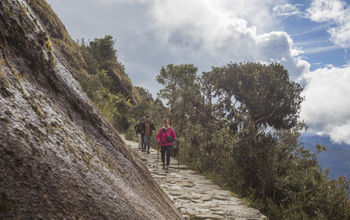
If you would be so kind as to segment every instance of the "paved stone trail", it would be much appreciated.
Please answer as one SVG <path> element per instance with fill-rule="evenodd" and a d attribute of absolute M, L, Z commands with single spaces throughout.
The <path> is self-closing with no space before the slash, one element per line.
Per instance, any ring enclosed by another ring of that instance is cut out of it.
<path fill-rule="evenodd" d="M 180 164 L 178 171 L 178 162 L 173 158 L 171 158 L 171 163 L 168 174 L 162 168 L 160 154 L 159 155 L 158 171 L 156 166 L 157 156 L 157 151 L 152 149 L 151 150 L 150 154 L 139 151 L 137 142 L 126 141 L 127 145 L 132 149 L 135 154 L 143 163 L 148 169 L 153 177 L 183 215 L 185 219 L 189 219 L 189 217 L 196 219 L 224 219 L 255 220 L 266 219 L 266 217 L 257 210 L 242 204 L 241 199 L 234 197 L 230 191 L 223 190 L 211 181 L 191 170 L 186 166 Z"/>

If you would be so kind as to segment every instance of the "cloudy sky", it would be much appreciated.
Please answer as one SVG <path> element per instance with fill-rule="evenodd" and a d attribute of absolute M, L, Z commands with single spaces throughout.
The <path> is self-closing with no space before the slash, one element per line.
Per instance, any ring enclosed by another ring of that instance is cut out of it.
<path fill-rule="evenodd" d="M 191 63 L 198 67 L 200 72 L 210 70 L 211 66 L 221 66 L 231 62 L 259 61 L 267 63 L 280 62 L 287 68 L 292 79 L 301 82 L 306 85 L 303 95 L 307 98 L 302 107 L 301 117 L 309 124 L 309 133 L 328 135 L 336 142 L 350 143 L 350 0 L 310 0 L 306 1 L 296 0 L 157 0 L 47 0 L 63 22 L 73 39 L 93 40 L 110 33 L 116 40 L 119 60 L 125 65 L 126 71 L 135 85 L 143 86 L 155 95 L 160 88 L 155 79 L 161 67 L 171 63 L 176 64 Z"/>

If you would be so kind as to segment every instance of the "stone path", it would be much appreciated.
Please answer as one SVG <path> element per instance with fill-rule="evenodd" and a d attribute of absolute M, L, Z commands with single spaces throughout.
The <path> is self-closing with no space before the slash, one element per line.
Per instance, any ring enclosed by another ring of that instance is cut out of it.
<path fill-rule="evenodd" d="M 171 158 L 171 163 L 168 174 L 162 168 L 161 161 L 159 153 L 159 158 L 158 171 L 156 166 L 157 156 L 157 151 L 152 149 L 150 154 L 146 154 L 146 152 L 141 152 L 138 148 L 137 143 L 125 140 L 127 144 L 134 153 L 148 169 L 153 177 L 183 215 L 184 219 L 220 219 L 253 220 L 268 219 L 257 210 L 243 205 L 241 199 L 234 197 L 230 191 L 223 190 L 211 181 L 191 170 L 186 165 L 180 165 L 178 171 L 178 162 L 173 158 Z"/>

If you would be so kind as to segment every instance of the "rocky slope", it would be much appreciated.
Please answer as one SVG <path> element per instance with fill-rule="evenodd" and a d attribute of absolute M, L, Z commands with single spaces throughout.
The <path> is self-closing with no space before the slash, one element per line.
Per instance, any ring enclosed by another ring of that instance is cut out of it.
<path fill-rule="evenodd" d="M 25 0 L 0 0 L 0 173 L 0 218 L 35 218 L 50 219 L 54 218 L 79 219 L 179 219 L 180 215 L 152 178 L 148 171 L 136 161 L 114 129 L 96 112 L 72 74 L 70 62 L 51 40 L 51 35 L 47 34 L 44 27 L 46 22 L 36 16 Z"/>

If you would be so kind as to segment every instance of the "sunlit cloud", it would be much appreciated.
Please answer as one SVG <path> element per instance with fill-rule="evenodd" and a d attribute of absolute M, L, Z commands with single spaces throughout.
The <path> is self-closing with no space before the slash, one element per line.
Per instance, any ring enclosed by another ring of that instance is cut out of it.
<path fill-rule="evenodd" d="M 259 62 L 265 62 L 278 61 L 285 65 L 293 76 L 297 76 L 306 72 L 309 66 L 307 62 L 302 60 L 298 56 L 301 52 L 294 46 L 293 41 L 286 32 L 277 31 L 273 31 L 261 33 L 260 29 L 267 28 L 260 22 L 267 23 L 275 18 L 269 11 L 272 6 L 272 2 L 266 1 L 259 1 L 249 2 L 250 13 L 244 8 L 248 7 L 246 1 L 237 1 L 233 3 L 230 1 L 205 1 L 201 0 L 187 1 L 182 0 L 178 1 L 162 0 L 155 3 L 151 9 L 150 14 L 154 20 L 153 27 L 161 42 L 171 47 L 172 51 L 178 53 L 192 51 L 191 55 L 196 56 L 209 60 L 216 60 L 220 59 L 227 63 L 231 61 L 236 62 L 252 61 Z M 253 17 L 259 18 L 264 17 L 263 21 Z"/>
<path fill-rule="evenodd" d="M 336 142 L 341 142 L 350 144 L 350 96 L 350 64 L 342 67 L 335 67 L 331 65 L 326 67 L 320 68 L 304 76 L 308 82 L 303 93 L 306 99 L 302 107 L 301 116 L 308 124 L 312 133 L 327 134 Z"/>

